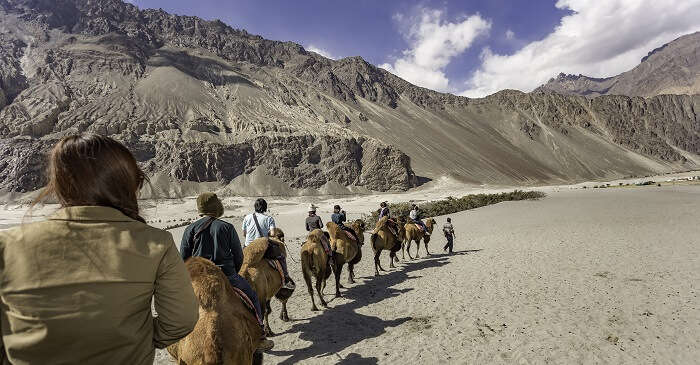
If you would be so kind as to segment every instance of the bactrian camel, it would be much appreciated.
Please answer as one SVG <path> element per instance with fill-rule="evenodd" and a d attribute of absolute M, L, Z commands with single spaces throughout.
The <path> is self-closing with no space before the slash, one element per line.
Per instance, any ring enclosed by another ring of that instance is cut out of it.
<path fill-rule="evenodd" d="M 386 271 L 381 266 L 379 258 L 382 251 L 387 250 L 389 251 L 390 263 L 390 268 L 394 268 L 394 260 L 397 251 L 401 249 L 405 233 L 405 229 L 401 221 L 396 224 L 397 236 L 391 231 L 389 217 L 385 216 L 378 221 L 374 230 L 370 238 L 370 242 L 374 253 L 374 257 L 375 275 L 379 275 L 379 270 Z"/>
<path fill-rule="evenodd" d="M 185 265 L 190 275 L 194 291 L 199 303 L 199 319 L 193 331 L 187 336 L 176 343 L 169 346 L 167 350 L 179 365 L 213 364 L 236 365 L 262 364 L 262 354 L 256 351 L 262 337 L 263 332 L 256 318 L 253 310 L 248 308 L 237 294 L 222 271 L 212 261 L 199 257 L 193 257 L 188 259 Z"/>
<path fill-rule="evenodd" d="M 323 231 L 319 229 L 315 229 L 309 233 L 306 241 L 301 248 L 301 265 L 304 278 L 312 303 L 312 311 L 318 311 L 314 298 L 311 279 L 315 278 L 315 288 L 320 300 L 322 306 L 327 308 L 327 303 L 324 299 L 323 295 L 323 291 L 326 285 L 326 281 L 332 272 L 330 265 L 330 258 L 322 246 L 322 241 L 325 237 Z"/>
<path fill-rule="evenodd" d="M 358 219 L 353 222 L 350 227 L 352 228 L 356 235 L 359 241 L 358 253 L 356 255 L 352 260 L 348 262 L 348 269 L 349 275 L 348 279 L 349 283 L 355 283 L 355 279 L 354 266 L 359 263 L 362 257 L 362 246 L 364 243 L 364 238 L 365 224 L 363 220 Z"/>
<path fill-rule="evenodd" d="M 425 234 L 416 224 L 410 221 L 405 225 L 405 234 L 406 252 L 408 252 L 409 258 L 414 259 L 410 254 L 410 250 L 411 242 L 415 241 L 417 246 L 416 253 L 416 258 L 420 257 L 419 256 L 420 243 L 423 239 L 425 246 L 426 255 L 430 255 L 428 248 L 428 244 L 430 240 L 430 234 L 432 234 L 436 221 L 432 218 L 427 218 L 425 221 L 425 225 L 429 234 Z M 402 247 L 402 259 L 405 259 L 403 252 L 404 252 Z"/>
<path fill-rule="evenodd" d="M 347 263 L 349 264 L 350 280 L 353 281 L 353 273 L 351 263 L 359 261 L 357 256 L 361 255 L 359 242 L 349 237 L 347 232 L 342 229 L 336 224 L 332 222 L 328 222 L 326 226 L 330 236 L 331 248 L 334 253 L 334 266 L 333 270 L 335 278 L 336 288 L 336 297 L 340 297 L 340 276 L 342 271 L 342 267 Z"/>
<path fill-rule="evenodd" d="M 281 229 L 276 228 L 270 231 L 270 237 L 259 238 L 251 242 L 243 251 L 244 257 L 242 266 L 239 272 L 241 276 L 247 280 L 258 296 L 260 301 L 264 316 L 264 323 L 266 335 L 271 336 L 275 335 L 270 328 L 268 318 L 271 311 L 270 300 L 274 297 L 278 298 L 282 304 L 282 309 L 280 317 L 283 321 L 289 321 L 286 304 L 293 291 L 288 289 L 282 289 L 283 280 L 280 269 L 272 267 L 267 259 L 263 257 L 269 245 L 276 244 L 281 250 L 286 257 L 286 248 L 284 244 L 284 234 Z"/>

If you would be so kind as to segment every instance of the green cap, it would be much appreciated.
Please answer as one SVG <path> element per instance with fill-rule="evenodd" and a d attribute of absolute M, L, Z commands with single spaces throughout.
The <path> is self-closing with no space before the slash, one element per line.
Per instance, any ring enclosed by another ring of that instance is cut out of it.
<path fill-rule="evenodd" d="M 223 215 L 224 211 L 223 205 L 221 201 L 215 193 L 207 192 L 200 194 L 197 198 L 197 208 L 200 215 L 207 215 L 212 216 L 217 218 Z"/>

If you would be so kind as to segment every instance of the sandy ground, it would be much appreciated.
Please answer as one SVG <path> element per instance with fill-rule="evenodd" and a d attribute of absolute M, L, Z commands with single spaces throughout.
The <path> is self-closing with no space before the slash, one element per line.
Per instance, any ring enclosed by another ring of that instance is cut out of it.
<path fill-rule="evenodd" d="M 700 359 L 700 302 L 696 293 L 700 282 L 700 186 L 656 186 L 627 189 L 577 190 L 553 191 L 542 201 L 510 202 L 451 215 L 457 228 L 456 255 L 446 257 L 441 250 L 445 238 L 438 236 L 430 243 L 432 257 L 401 263 L 398 268 L 374 278 L 368 245 L 364 247 L 364 258 L 356 270 L 361 279 L 354 285 L 346 284 L 347 274 L 343 274 L 343 298 L 329 301 L 329 310 L 313 312 L 299 268 L 299 244 L 293 237 L 290 241 L 290 269 L 299 286 L 289 303 L 291 323 L 278 320 L 279 302 L 273 302 L 276 349 L 266 356 L 266 364 L 398 364 L 410 359 L 430 364 L 475 363 L 664 363 L 691 364 Z M 331 300 L 334 284 L 329 280 L 325 296 Z M 168 363 L 161 352 L 158 364 Z M 381 260 L 388 268 L 386 253 Z M 286 224 L 290 232 L 298 230 Z M 177 240 L 180 230 L 173 232 Z"/>
<path fill-rule="evenodd" d="M 369 246 L 364 247 L 363 260 L 356 269 L 359 279 L 355 285 L 347 284 L 347 271 L 342 276 L 344 298 L 331 300 L 335 285 L 329 280 L 326 295 L 330 308 L 320 312 L 310 312 L 311 303 L 300 272 L 299 249 L 303 235 L 303 216 L 310 198 L 269 198 L 271 209 L 288 238 L 290 270 L 299 287 L 289 302 L 290 323 L 277 319 L 281 304 L 273 300 L 272 329 L 277 332 L 275 349 L 265 356 L 265 364 L 395 364 L 411 360 L 431 364 L 494 363 L 629 363 L 692 364 L 700 357 L 700 302 L 696 294 L 700 276 L 700 185 L 672 185 L 601 189 L 589 189 L 594 183 L 566 187 L 544 187 L 549 196 L 539 201 L 509 202 L 451 215 L 457 231 L 456 255 L 446 257 L 441 250 L 445 238 L 437 234 L 429 246 L 433 256 L 402 262 L 397 268 L 374 278 Z M 493 189 L 474 187 L 457 189 L 449 181 L 436 181 L 426 190 L 392 195 L 312 199 L 322 206 L 321 217 L 327 221 L 332 203 L 339 202 L 355 217 L 374 208 L 379 200 L 401 201 L 429 199 Z M 145 202 L 147 218 L 160 226 L 195 217 L 193 198 L 174 201 Z M 239 226 L 241 216 L 249 210 L 251 198 L 226 198 L 228 220 Z M 21 218 L 20 208 L 7 207 L 1 216 L 8 227 Z M 169 364 L 168 355 L 159 350 L 155 364 Z M 31 219 L 39 219 L 52 208 L 39 209 Z M 178 243 L 183 227 L 170 230 Z M 382 264 L 388 269 L 388 255 L 382 255 Z M 437 217 L 441 226 L 446 217 Z"/>

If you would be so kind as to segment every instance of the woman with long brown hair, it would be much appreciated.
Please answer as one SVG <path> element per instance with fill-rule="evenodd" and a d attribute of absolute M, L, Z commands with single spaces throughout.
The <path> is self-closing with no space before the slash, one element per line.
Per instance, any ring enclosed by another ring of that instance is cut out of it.
<path fill-rule="evenodd" d="M 189 277 L 170 233 L 148 226 L 139 214 L 137 195 L 146 178 L 127 147 L 110 138 L 97 135 L 79 135 L 62 138 L 49 155 L 48 184 L 35 203 L 50 197 L 58 201 L 61 208 L 46 221 L 27 224 L 0 233 L 0 314 L 3 345 L 9 362 L 16 364 L 153 364 L 155 347 L 162 348 L 186 336 L 194 327 L 198 318 L 198 308 Z M 158 315 L 154 317 L 151 311 L 152 298 Z"/>

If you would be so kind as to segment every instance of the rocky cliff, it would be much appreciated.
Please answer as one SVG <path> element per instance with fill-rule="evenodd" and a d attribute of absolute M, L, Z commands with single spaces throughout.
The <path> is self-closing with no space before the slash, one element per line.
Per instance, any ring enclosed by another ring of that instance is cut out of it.
<path fill-rule="evenodd" d="M 11 191 L 31 191 L 45 184 L 43 154 L 62 135 L 89 131 L 113 136 L 128 145 L 148 173 L 169 184 L 210 183 L 220 186 L 238 182 L 242 176 L 262 176 L 294 189 L 326 189 L 330 186 L 380 190 L 403 190 L 415 185 L 417 174 L 430 178 L 448 175 L 474 183 L 510 184 L 559 182 L 695 168 L 699 149 L 698 98 L 694 96 L 663 96 L 649 99 L 613 96 L 591 99 L 548 92 L 525 93 L 506 91 L 481 99 L 469 99 L 419 88 L 357 57 L 332 61 L 292 43 L 269 41 L 218 22 L 142 9 L 114 0 L 0 0 L 0 188 Z"/>

